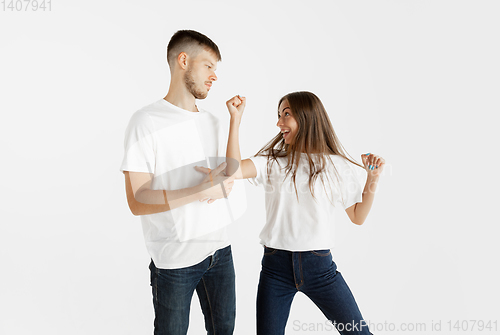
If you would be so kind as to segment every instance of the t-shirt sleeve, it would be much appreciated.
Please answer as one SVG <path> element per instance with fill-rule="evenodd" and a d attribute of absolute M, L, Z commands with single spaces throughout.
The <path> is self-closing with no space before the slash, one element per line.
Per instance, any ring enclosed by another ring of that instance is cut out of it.
<path fill-rule="evenodd" d="M 125 132 L 124 151 L 124 157 L 120 169 L 122 171 L 129 171 L 151 173 L 155 173 L 155 154 L 153 132 L 154 129 L 152 121 L 147 113 L 143 112 L 136 112 L 132 117 Z"/>
<path fill-rule="evenodd" d="M 362 202 L 362 194 L 363 190 L 359 179 L 354 169 L 355 167 L 352 163 L 346 162 L 342 164 L 342 168 L 341 175 L 343 187 L 342 186 L 343 192 L 341 202 L 344 209 L 348 208 L 359 202 Z"/>
<path fill-rule="evenodd" d="M 254 163 L 257 173 L 256 177 L 252 178 L 249 178 L 248 181 L 252 184 L 257 186 L 262 184 L 265 182 L 265 178 L 267 178 L 267 161 L 268 161 L 267 157 L 263 156 L 257 156 L 255 157 L 250 157 L 249 159 Z"/>

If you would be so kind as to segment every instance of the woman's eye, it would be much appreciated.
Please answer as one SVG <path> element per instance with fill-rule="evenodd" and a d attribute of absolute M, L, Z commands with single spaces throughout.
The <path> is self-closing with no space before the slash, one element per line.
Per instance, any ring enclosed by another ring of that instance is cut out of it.
<path fill-rule="evenodd" d="M 278 115 L 278 119 L 282 117 L 283 116 L 287 116 L 291 115 L 287 112 L 283 112 L 285 113 L 282 115 Z"/>

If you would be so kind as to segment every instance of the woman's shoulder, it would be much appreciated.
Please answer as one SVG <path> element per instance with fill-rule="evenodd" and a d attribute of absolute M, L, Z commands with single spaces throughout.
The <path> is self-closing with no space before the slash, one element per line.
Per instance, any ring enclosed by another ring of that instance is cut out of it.
<path fill-rule="evenodd" d="M 337 163 L 345 163 L 349 161 L 341 155 L 334 154 L 328 155 L 332 161 L 332 162 Z"/>
<path fill-rule="evenodd" d="M 280 150 L 273 149 L 272 153 L 268 151 L 265 152 L 261 152 L 257 153 L 254 157 L 258 159 L 265 160 L 270 162 L 274 162 L 274 161 L 278 162 L 282 161 L 286 161 L 288 160 L 288 156 L 282 151 L 278 151 Z"/>
<path fill-rule="evenodd" d="M 357 166 L 348 159 L 340 155 L 332 154 L 334 155 L 328 155 L 330 158 L 331 162 L 336 168 L 345 169 L 352 169 Z"/>

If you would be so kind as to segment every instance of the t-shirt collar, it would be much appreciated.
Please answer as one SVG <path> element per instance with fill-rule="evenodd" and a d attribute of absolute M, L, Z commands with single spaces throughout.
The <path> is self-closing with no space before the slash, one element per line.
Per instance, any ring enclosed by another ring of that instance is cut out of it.
<path fill-rule="evenodd" d="M 171 103 L 164 99 L 160 99 L 160 101 L 159 102 L 169 107 L 170 108 L 183 113 L 186 114 L 193 116 L 196 116 L 204 112 L 202 109 L 197 106 L 198 112 L 194 112 L 186 110 L 175 105 Z"/>

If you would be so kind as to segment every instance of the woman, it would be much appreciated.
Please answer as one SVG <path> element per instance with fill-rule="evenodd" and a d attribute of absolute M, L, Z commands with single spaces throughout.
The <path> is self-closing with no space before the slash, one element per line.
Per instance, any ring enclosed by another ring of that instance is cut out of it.
<path fill-rule="evenodd" d="M 260 235 L 264 250 L 257 299 L 257 334 L 284 334 L 286 324 L 294 295 L 299 291 L 307 295 L 336 327 L 341 334 L 370 334 L 351 292 L 334 263 L 329 249 L 332 245 L 330 230 L 333 224 L 333 212 L 336 207 L 343 207 L 353 223 L 360 225 L 365 221 L 373 202 L 375 190 L 385 163 L 384 158 L 371 154 L 364 154 L 361 158 L 368 177 L 363 191 L 352 169 L 354 165 L 364 167 L 348 157 L 335 134 L 327 113 L 319 98 L 311 92 L 294 92 L 283 97 L 278 104 L 278 123 L 281 132 L 276 136 L 253 157 L 241 161 L 239 145 L 239 127 L 246 99 L 237 95 L 226 103 L 231 115 L 230 128 L 227 151 L 227 164 L 226 173 L 237 178 L 252 178 L 253 184 L 262 184 L 266 192 L 266 223 Z"/>

